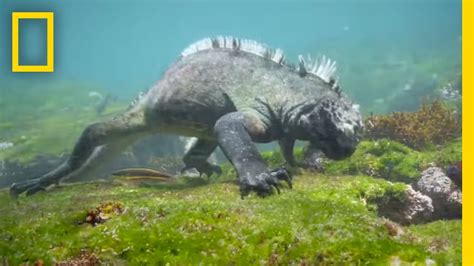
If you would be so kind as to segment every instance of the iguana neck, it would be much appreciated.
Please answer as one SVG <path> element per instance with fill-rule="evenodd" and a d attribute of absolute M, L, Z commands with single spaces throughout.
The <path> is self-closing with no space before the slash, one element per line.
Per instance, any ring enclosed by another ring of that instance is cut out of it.
<path fill-rule="evenodd" d="M 304 124 L 308 122 L 306 117 L 305 117 L 308 113 L 316 108 L 319 108 L 319 102 L 313 99 L 309 100 L 308 99 L 292 105 L 283 106 L 280 113 L 281 113 L 280 117 L 281 125 L 284 137 L 290 139 L 304 140 L 308 140 L 308 136 Z"/>

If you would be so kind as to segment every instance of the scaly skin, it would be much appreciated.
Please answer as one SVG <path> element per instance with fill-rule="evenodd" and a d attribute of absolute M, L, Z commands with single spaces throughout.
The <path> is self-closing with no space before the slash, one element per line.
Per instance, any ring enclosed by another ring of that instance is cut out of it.
<path fill-rule="evenodd" d="M 279 193 L 280 181 L 286 181 L 291 188 L 291 175 L 284 169 L 268 169 L 253 142 L 263 143 L 279 141 L 284 156 L 290 165 L 296 165 L 293 155 L 293 146 L 296 139 L 309 141 L 313 147 L 321 149 L 329 158 L 340 159 L 352 154 L 359 140 L 362 127 L 360 114 L 346 98 L 332 88 L 332 84 L 314 75 L 302 73 L 261 56 L 233 49 L 209 49 L 181 57 L 165 73 L 161 80 L 131 109 L 110 121 L 93 124 L 85 129 L 75 146 L 72 155 L 63 165 L 38 179 L 11 185 L 11 194 L 15 196 L 26 191 L 29 196 L 62 179 L 77 175 L 93 174 L 105 159 L 109 160 L 122 149 L 136 140 L 149 134 L 164 133 L 198 137 L 197 141 L 184 157 L 185 169 L 194 168 L 207 175 L 220 171 L 219 167 L 208 163 L 207 159 L 218 145 L 237 171 L 239 178 L 241 195 L 245 196 L 253 191 L 261 196 L 270 195 L 275 187 Z"/>

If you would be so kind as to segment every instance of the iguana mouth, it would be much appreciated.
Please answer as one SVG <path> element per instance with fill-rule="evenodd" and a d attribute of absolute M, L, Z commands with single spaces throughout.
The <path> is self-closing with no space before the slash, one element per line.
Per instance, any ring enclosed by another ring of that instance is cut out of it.
<path fill-rule="evenodd" d="M 342 146 L 337 141 L 326 141 L 322 143 L 321 149 L 324 153 L 329 159 L 338 160 L 340 160 L 346 158 L 350 156 L 354 153 L 355 149 L 355 147 Z"/>

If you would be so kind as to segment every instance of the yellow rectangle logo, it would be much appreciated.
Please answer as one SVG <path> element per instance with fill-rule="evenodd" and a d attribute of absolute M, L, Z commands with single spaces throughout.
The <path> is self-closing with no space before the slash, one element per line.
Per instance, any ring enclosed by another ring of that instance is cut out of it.
<path fill-rule="evenodd" d="M 12 12 L 12 72 L 54 72 L 54 12 Z M 46 19 L 47 27 L 47 61 L 46 65 L 19 65 L 19 19 Z"/>

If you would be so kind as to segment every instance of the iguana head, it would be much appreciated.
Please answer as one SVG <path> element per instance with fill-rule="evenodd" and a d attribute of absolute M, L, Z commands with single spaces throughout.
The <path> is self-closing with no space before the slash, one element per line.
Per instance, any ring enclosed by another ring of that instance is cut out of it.
<path fill-rule="evenodd" d="M 304 139 L 309 141 L 312 147 L 322 150 L 329 159 L 342 159 L 351 155 L 354 151 L 361 138 L 363 127 L 361 116 L 358 106 L 353 104 L 343 95 L 338 96 L 328 95 L 320 99 L 312 102 L 308 107 L 305 112 L 300 115 L 299 119 L 299 123 L 304 135 Z"/>
<path fill-rule="evenodd" d="M 308 57 L 308 64 L 301 55 L 299 59 L 298 73 L 300 77 L 309 80 L 317 80 L 312 86 L 319 89 L 317 99 L 307 101 L 300 110 L 298 118 L 300 127 L 304 132 L 303 138 L 310 141 L 312 147 L 322 150 L 329 159 L 340 159 L 351 156 L 362 136 L 363 125 L 358 105 L 354 105 L 342 92 L 334 75 L 336 70 L 336 63 L 325 57 L 313 61 Z"/>

